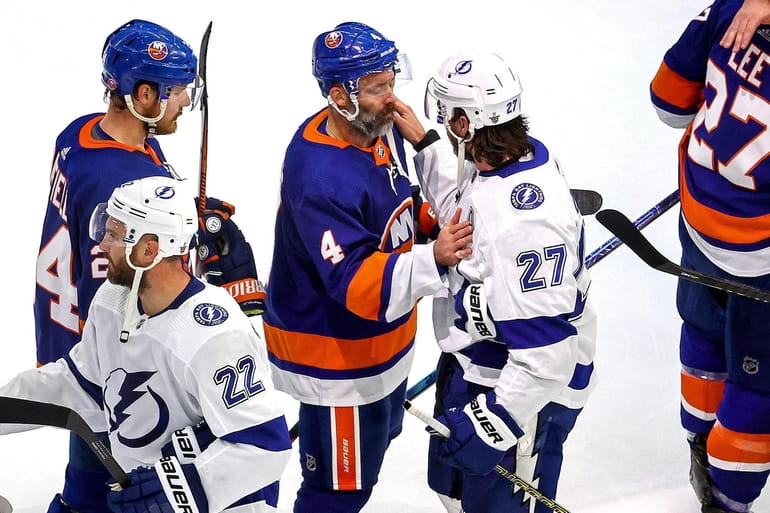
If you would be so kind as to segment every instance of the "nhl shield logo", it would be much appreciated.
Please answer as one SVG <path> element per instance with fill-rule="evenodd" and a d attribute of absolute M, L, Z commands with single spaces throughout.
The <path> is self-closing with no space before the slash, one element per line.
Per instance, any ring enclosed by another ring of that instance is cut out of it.
<path fill-rule="evenodd" d="M 746 356 L 743 361 L 742 368 L 745 373 L 752 375 L 757 374 L 759 370 L 759 363 L 757 359 Z"/>

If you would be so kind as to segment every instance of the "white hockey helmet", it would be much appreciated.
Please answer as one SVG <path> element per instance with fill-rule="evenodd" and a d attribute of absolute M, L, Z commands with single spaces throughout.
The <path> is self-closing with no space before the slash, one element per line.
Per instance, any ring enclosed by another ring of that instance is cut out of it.
<path fill-rule="evenodd" d="M 503 124 L 521 115 L 521 100 L 522 87 L 516 72 L 496 53 L 475 51 L 454 55 L 443 62 L 426 85 L 425 100 L 425 114 L 427 118 L 447 125 L 455 108 L 463 109 L 474 129 Z"/>
<path fill-rule="evenodd" d="M 127 230 L 122 242 L 126 245 L 127 256 L 134 245 L 144 234 L 155 234 L 158 239 L 160 257 L 164 257 L 187 254 L 192 239 L 197 232 L 198 219 L 194 198 L 181 181 L 170 177 L 152 176 L 128 182 L 115 189 L 107 202 L 101 203 L 95 208 L 90 221 L 90 237 L 101 244 L 104 237 L 108 220 L 112 218 L 124 224 Z"/>

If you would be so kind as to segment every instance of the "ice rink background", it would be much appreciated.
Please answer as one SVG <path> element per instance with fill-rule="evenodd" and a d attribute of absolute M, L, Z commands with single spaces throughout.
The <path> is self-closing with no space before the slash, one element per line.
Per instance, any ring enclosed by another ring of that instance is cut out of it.
<path fill-rule="evenodd" d="M 3 199 L 4 242 L 0 257 L 7 328 L 0 347 L 0 383 L 35 363 L 32 307 L 34 271 L 54 140 L 59 131 L 78 115 L 103 110 L 100 53 L 105 36 L 120 24 L 135 17 L 157 21 L 184 37 L 196 50 L 208 20 L 215 21 L 209 51 L 210 120 L 208 193 L 237 205 L 236 219 L 254 248 L 261 277 L 268 276 L 281 163 L 285 147 L 299 123 L 325 104 L 310 73 L 310 46 L 315 35 L 343 21 L 363 21 L 380 30 L 410 56 L 415 78 L 396 92 L 420 113 L 425 81 L 444 57 L 467 48 L 498 50 L 516 67 L 524 86 L 523 110 L 530 117 L 532 132 L 559 155 L 572 187 L 597 189 L 604 197 L 604 207 L 620 209 L 634 219 L 676 189 L 676 144 L 681 134 L 658 121 L 649 102 L 648 86 L 666 49 L 708 0 L 664 1 L 572 0 L 393 2 L 282 2 L 272 5 L 243 2 L 133 2 L 117 5 L 100 2 L 4 2 L 1 8 L 0 55 L 4 69 L 0 83 L 3 122 L 0 143 L 5 183 Z M 699 509 L 687 482 L 688 452 L 678 421 L 678 319 L 674 304 L 675 278 L 651 270 L 623 247 L 594 267 L 591 297 L 599 314 L 598 386 L 568 442 L 558 501 L 574 513 L 696 513 Z M 52 494 L 60 489 L 67 448 L 67 433 L 47 428 L 0 438 L 0 493 L 10 499 L 19 513 L 43 512 Z M 367 512 L 442 512 L 440 505 L 424 483 L 427 435 L 420 422 L 407 415 L 403 434 L 394 441 Z M 200 118 L 197 112 L 183 115 L 178 134 L 160 139 L 167 156 L 179 173 L 197 182 Z M 438 355 L 429 323 L 429 301 L 424 301 L 411 383 L 430 372 Z M 675 208 L 653 223 L 645 233 L 673 261 L 679 258 Z M 295 457 L 284 474 L 279 511 L 289 513 L 299 478 L 299 465 Z M 611 235 L 591 217 L 586 222 L 588 249 L 594 249 Z M 770 492 L 755 503 L 754 513 L 770 513 Z M 285 398 L 289 422 L 296 420 L 296 402 Z M 414 402 L 429 410 L 432 390 Z"/>

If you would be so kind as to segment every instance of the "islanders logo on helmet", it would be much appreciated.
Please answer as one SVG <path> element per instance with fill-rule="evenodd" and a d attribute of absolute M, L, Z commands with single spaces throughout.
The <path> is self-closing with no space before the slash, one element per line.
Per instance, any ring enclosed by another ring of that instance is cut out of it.
<path fill-rule="evenodd" d="M 542 205 L 544 198 L 544 193 L 539 187 L 533 184 L 524 182 L 518 185 L 514 188 L 511 194 L 511 203 L 514 208 L 518 210 L 532 210 Z"/>
<path fill-rule="evenodd" d="M 156 40 L 148 45 L 148 54 L 152 59 L 160 61 L 165 59 L 169 55 L 169 51 L 167 45 L 163 41 Z"/>
<path fill-rule="evenodd" d="M 332 49 L 337 47 L 341 44 L 343 40 L 343 36 L 341 32 L 337 31 L 334 31 L 327 34 L 324 40 L 326 47 Z"/>

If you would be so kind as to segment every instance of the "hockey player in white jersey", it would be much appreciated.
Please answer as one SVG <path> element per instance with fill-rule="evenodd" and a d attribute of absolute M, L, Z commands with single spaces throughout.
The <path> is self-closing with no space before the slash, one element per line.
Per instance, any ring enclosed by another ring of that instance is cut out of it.
<path fill-rule="evenodd" d="M 443 352 L 439 362 L 435 416 L 452 430 L 450 439 L 431 437 L 428 478 L 430 487 L 438 493 L 448 511 L 475 513 L 550 511 L 494 475 L 493 468 L 499 463 L 538 487 L 543 494 L 554 499 L 563 456 L 562 447 L 594 385 L 595 317 L 586 298 L 590 280 L 584 265 L 583 221 L 571 197 L 569 185 L 547 147 L 529 135 L 527 120 L 521 113 L 520 95 L 522 90 L 517 74 L 497 55 L 489 53 L 466 53 L 447 58 L 428 83 L 425 96 L 426 116 L 444 125 L 452 145 L 441 140 L 436 130 L 425 131 L 410 108 L 402 103 L 397 106 L 396 126 L 417 151 L 415 161 L 420 185 L 443 225 L 459 207 L 474 227 L 473 253 L 449 271 L 451 287 L 442 297 L 436 294 L 433 307 L 435 335 Z"/>
<path fill-rule="evenodd" d="M 268 375 L 265 347 L 238 305 L 225 289 L 202 282 L 188 272 L 182 260 L 199 225 L 194 200 L 177 179 L 150 176 L 117 187 L 107 202 L 98 205 L 91 218 L 91 237 L 99 242 L 108 262 L 107 280 L 96 292 L 81 339 L 64 358 L 18 375 L 0 389 L 0 394 L 62 405 L 77 411 L 95 429 L 108 430 L 112 452 L 131 480 L 129 488 L 108 493 L 109 508 L 115 513 L 196 511 L 201 513 L 231 510 L 239 513 L 274 511 L 277 504 L 278 480 L 288 460 L 291 446 L 286 423 Z M 172 440 L 185 434 L 195 433 L 200 449 L 196 458 L 176 450 Z M 30 428 L 19 425 L 0 425 L 1 434 Z"/>

